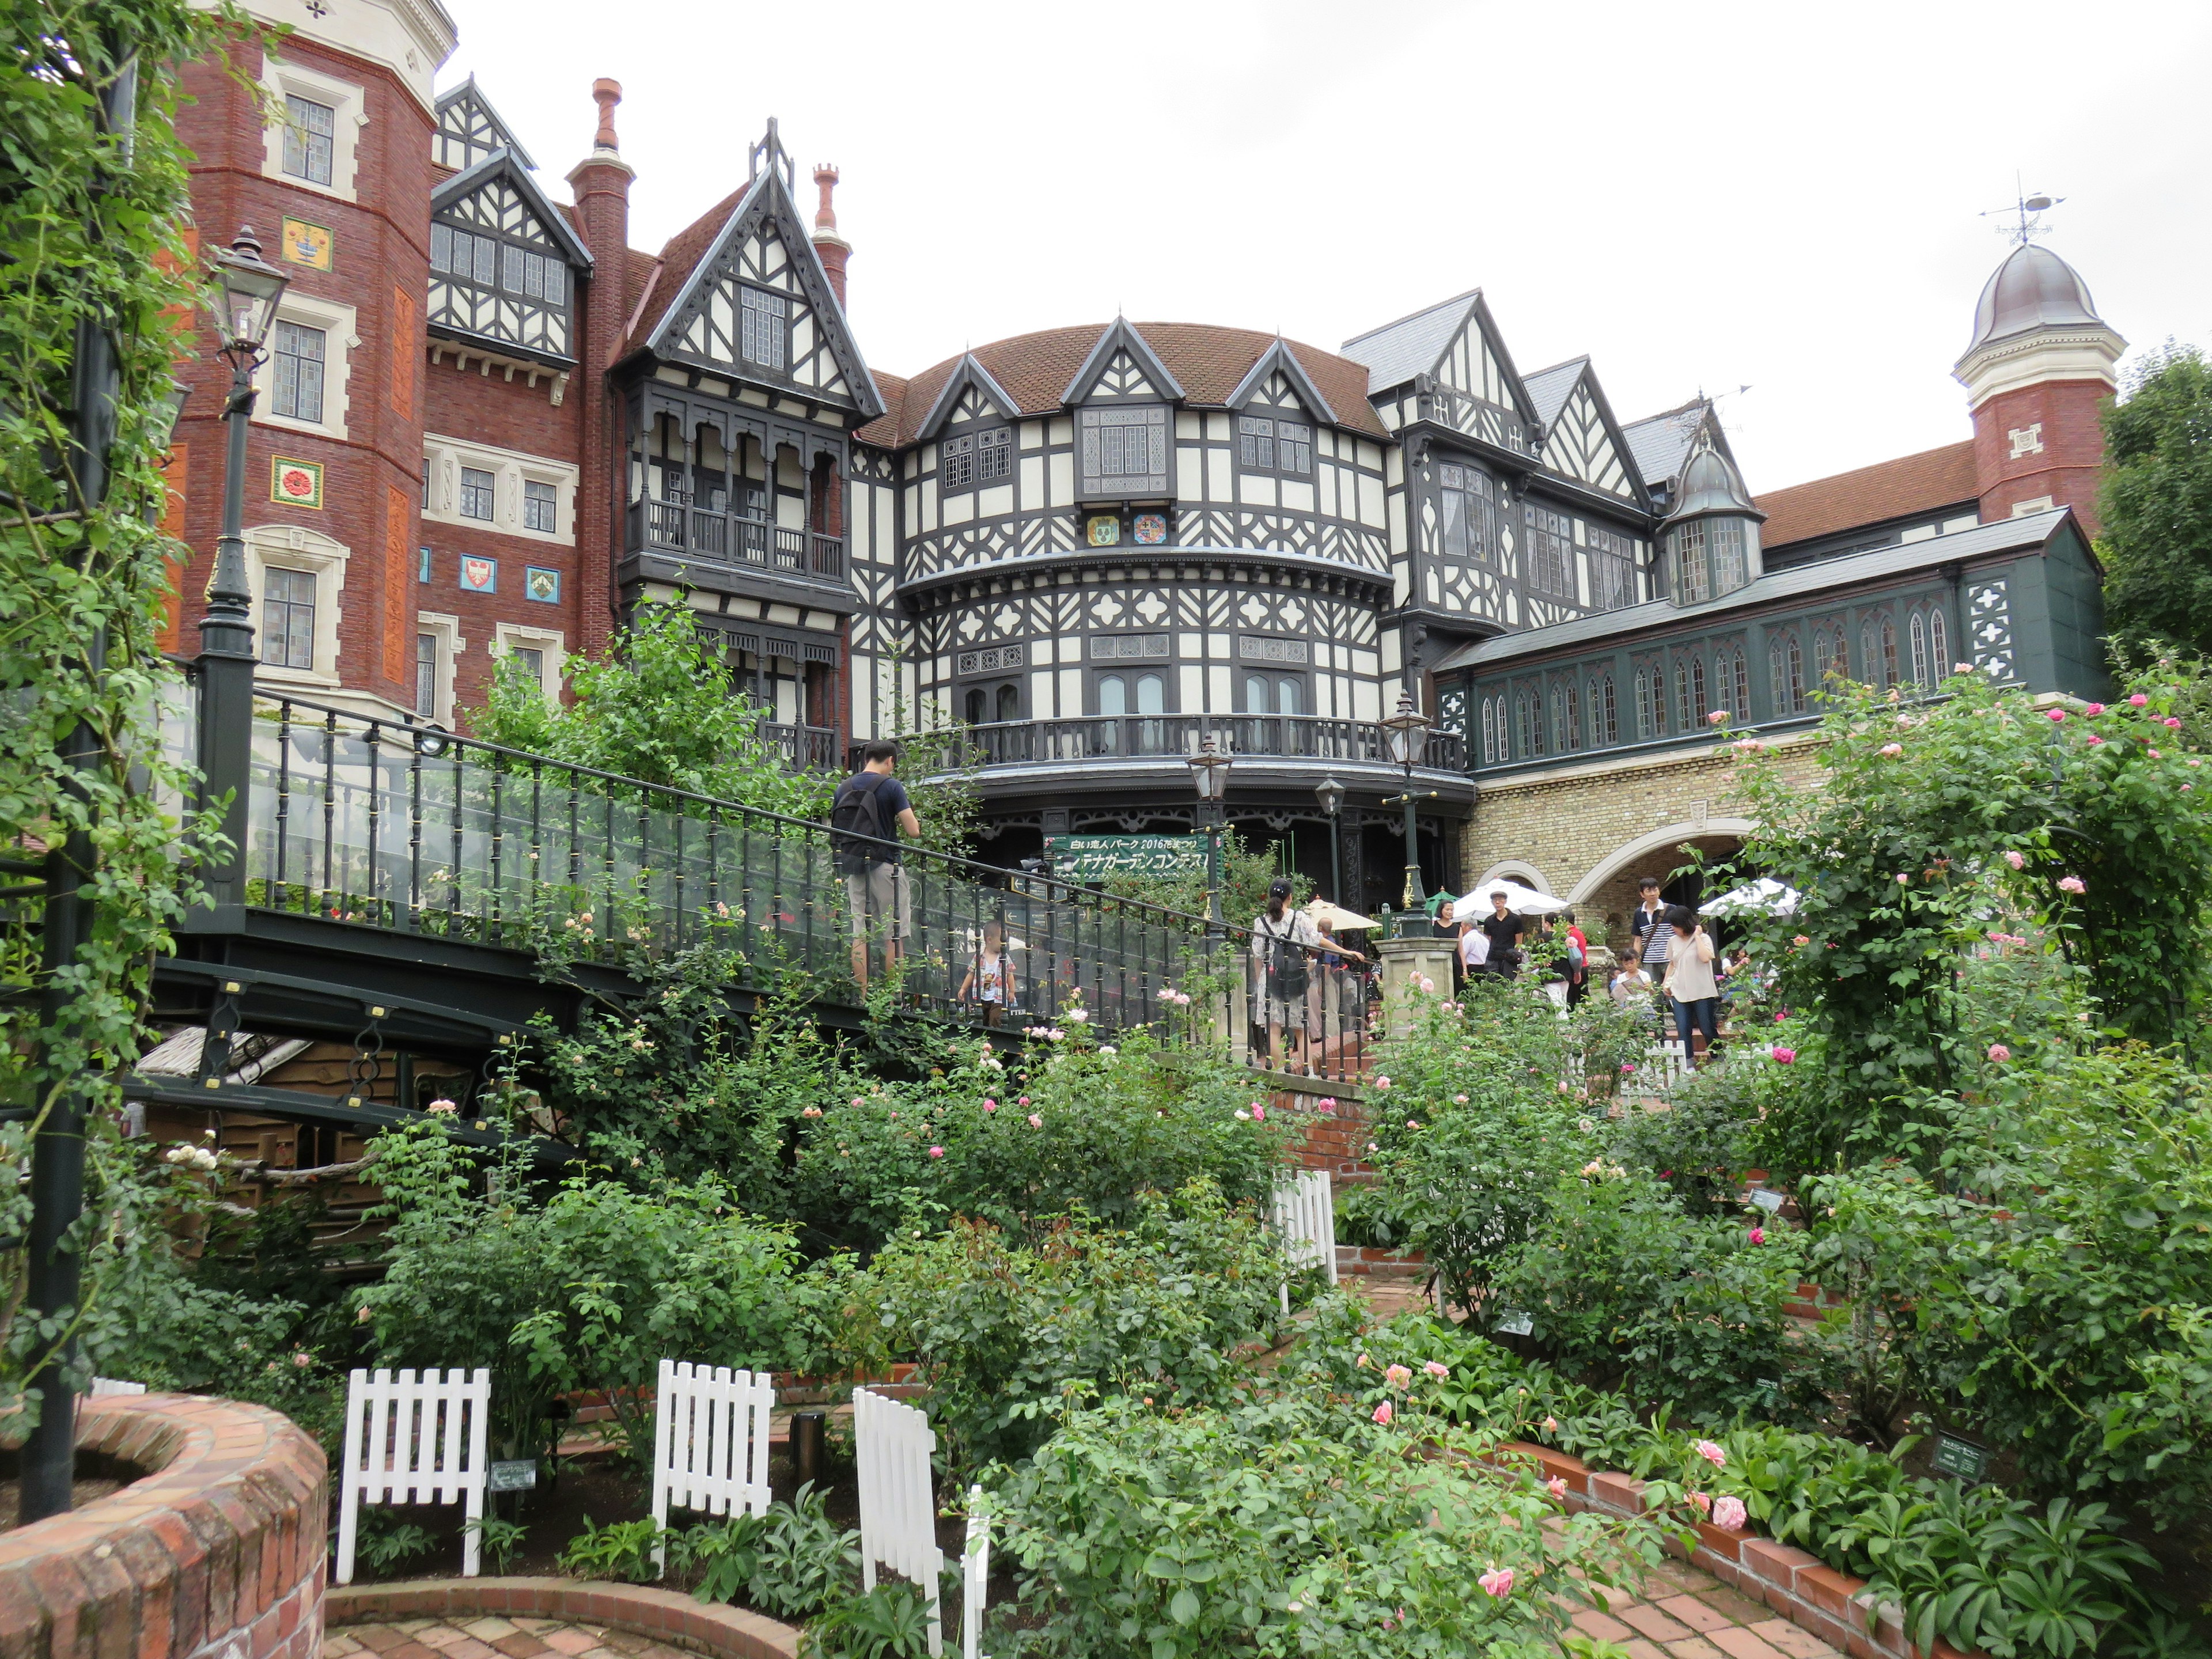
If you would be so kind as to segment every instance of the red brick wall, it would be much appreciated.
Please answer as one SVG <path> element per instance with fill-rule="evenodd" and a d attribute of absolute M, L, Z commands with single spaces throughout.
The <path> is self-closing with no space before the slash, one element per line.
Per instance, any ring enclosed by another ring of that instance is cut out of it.
<path fill-rule="evenodd" d="M 412 705 L 412 592 L 393 602 L 392 586 L 413 574 L 392 569 L 392 547 L 414 547 L 421 465 L 420 332 L 427 287 L 431 116 L 388 71 L 295 34 L 283 43 L 286 60 L 362 88 L 364 124 L 357 128 L 352 202 L 264 175 L 264 137 L 252 94 L 212 62 L 187 67 L 179 132 L 192 152 L 193 211 L 204 252 L 227 246 L 242 222 L 256 228 L 266 258 L 290 276 L 293 292 L 356 307 L 357 345 L 349 347 L 345 441 L 255 424 L 248 446 L 246 524 L 299 523 L 342 542 L 350 551 L 339 630 L 340 672 L 348 684 Z M 192 390 L 176 439 L 204 459 L 190 471 L 182 530 L 198 554 L 187 577 L 180 648 L 197 652 L 196 606 L 219 534 L 224 451 L 221 420 L 229 368 L 207 354 L 211 343 L 204 318 L 195 318 L 197 354 L 179 372 Z M 317 510 L 270 501 L 270 461 L 276 455 L 321 463 L 325 472 L 324 507 Z M 281 221 L 289 215 L 331 228 L 334 236 L 333 269 L 327 272 L 281 262 Z M 410 617 L 400 658 L 391 659 L 385 647 L 394 609 Z M 263 53 L 251 46 L 238 49 L 238 66 L 258 76 Z M 392 537 L 390 507 L 396 491 L 406 519 L 403 535 Z"/>
<path fill-rule="evenodd" d="M 2100 416 L 2101 406 L 2112 392 L 2101 380 L 2066 379 L 2019 387 L 1993 396 L 1975 411 L 1975 463 L 1981 491 L 1980 514 L 1985 522 L 2008 518 L 2015 503 L 2048 495 L 2055 505 L 2072 507 L 2093 535 L 2100 526 L 2095 512 L 2096 489 L 2105 447 Z M 2040 423 L 2041 452 L 2013 457 L 2010 432 Z"/>
<path fill-rule="evenodd" d="M 320 1448 L 281 1414 L 262 1407 L 182 1395 L 153 1395 L 85 1401 L 76 1431 L 78 1446 L 154 1472 L 82 1509 L 0 1535 L 0 1653 L 21 1659 L 317 1659 L 322 1637 L 327 1494 L 325 1463 Z"/>

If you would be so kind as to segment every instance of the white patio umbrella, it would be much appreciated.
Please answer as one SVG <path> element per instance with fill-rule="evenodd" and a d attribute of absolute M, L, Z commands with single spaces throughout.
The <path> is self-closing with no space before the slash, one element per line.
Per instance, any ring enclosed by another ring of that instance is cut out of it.
<path fill-rule="evenodd" d="M 1501 890 L 1506 893 L 1509 910 L 1516 915 L 1542 915 L 1557 913 L 1568 908 L 1566 901 L 1537 890 L 1507 878 L 1478 884 L 1460 900 L 1458 908 L 1474 920 L 1494 912 L 1490 896 Z"/>
<path fill-rule="evenodd" d="M 1800 896 L 1786 884 L 1772 878 L 1761 878 L 1707 902 L 1700 907 L 1700 914 L 1712 917 L 1753 912 L 1787 916 L 1795 913 Z"/>
<path fill-rule="evenodd" d="M 1325 900 L 1316 897 L 1307 905 L 1307 914 L 1317 927 L 1325 921 L 1338 933 L 1370 929 L 1378 925 L 1376 921 Z"/>

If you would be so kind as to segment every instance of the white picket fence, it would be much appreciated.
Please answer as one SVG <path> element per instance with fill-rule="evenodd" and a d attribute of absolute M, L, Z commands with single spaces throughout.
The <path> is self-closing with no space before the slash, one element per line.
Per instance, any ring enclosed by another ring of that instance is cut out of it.
<path fill-rule="evenodd" d="M 930 1607 L 928 1652 L 935 1659 L 943 1651 L 939 1579 L 944 1565 L 943 1553 L 937 1543 L 931 1465 L 936 1439 L 924 1412 L 861 1387 L 853 1397 L 865 1590 L 875 1589 L 878 1565 L 890 1568 L 922 1589 Z"/>
<path fill-rule="evenodd" d="M 769 1470 L 770 1425 L 775 1396 L 769 1373 L 702 1365 L 662 1358 L 658 1370 L 652 1501 L 656 1529 L 665 1529 L 671 1505 L 726 1516 L 737 1506 L 755 1516 L 765 1513 L 771 1501 Z M 665 1565 L 665 1545 L 655 1545 L 655 1565 Z"/>
<path fill-rule="evenodd" d="M 343 1465 L 337 1582 L 344 1585 L 353 1580 L 360 1506 L 363 1504 L 465 1503 L 463 1577 L 478 1575 L 482 1531 L 474 1524 L 483 1514 L 489 1371 L 483 1367 L 465 1375 L 458 1369 L 398 1371 L 380 1368 L 373 1373 L 356 1369 L 349 1373 Z"/>
<path fill-rule="evenodd" d="M 1674 1037 L 1650 1044 L 1633 1081 L 1638 1089 L 1649 1093 L 1663 1093 L 1692 1069 L 1679 1037 Z"/>
<path fill-rule="evenodd" d="M 1293 1269 L 1322 1267 L 1332 1286 L 1339 1281 L 1331 1177 L 1326 1170 L 1304 1170 L 1277 1187 L 1273 1201 L 1273 1221 Z M 1284 1311 L 1288 1313 L 1288 1286 L 1282 1290 Z"/>
<path fill-rule="evenodd" d="M 983 1659 L 981 1650 L 982 1620 L 988 1592 L 990 1553 L 989 1525 L 986 1496 L 980 1485 L 973 1485 L 969 1494 L 967 1531 L 963 1552 L 963 1573 L 962 1645 L 963 1659 Z"/>

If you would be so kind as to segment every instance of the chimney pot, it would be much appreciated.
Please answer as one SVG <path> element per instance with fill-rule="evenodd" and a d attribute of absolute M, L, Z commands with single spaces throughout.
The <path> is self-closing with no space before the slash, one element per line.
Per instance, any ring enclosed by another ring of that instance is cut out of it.
<path fill-rule="evenodd" d="M 602 77 L 593 82 L 592 95 L 599 106 L 599 123 L 594 148 L 613 151 L 618 149 L 614 122 L 614 107 L 622 100 L 621 83 L 611 78 Z"/>
<path fill-rule="evenodd" d="M 847 305 L 847 267 L 851 253 L 850 246 L 839 234 L 831 196 L 841 175 L 835 164 L 823 163 L 816 166 L 812 175 L 819 191 L 819 205 L 815 216 L 812 240 L 841 309 Z"/>

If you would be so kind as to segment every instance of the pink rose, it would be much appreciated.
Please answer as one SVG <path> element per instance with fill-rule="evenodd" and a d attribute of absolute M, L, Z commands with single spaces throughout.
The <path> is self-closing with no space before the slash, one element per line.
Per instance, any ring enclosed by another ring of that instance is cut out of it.
<path fill-rule="evenodd" d="M 2077 895 L 2086 893 L 2086 885 L 2081 878 L 2075 876 L 2069 875 L 2060 879 L 2057 884 L 2061 890 Z"/>
<path fill-rule="evenodd" d="M 1514 1569 L 1508 1567 L 1487 1571 L 1480 1577 L 1478 1583 L 1486 1594 L 1494 1598 L 1502 1598 L 1510 1594 L 1514 1587 L 1516 1576 Z"/>
<path fill-rule="evenodd" d="M 2087 742 L 2090 746 L 2101 745 L 2104 742 L 2103 738 L 2093 734 L 2088 738 Z M 2154 757 L 2156 751 L 2153 751 Z"/>
<path fill-rule="evenodd" d="M 1255 1102 L 1251 1108 L 1252 1116 L 1255 1121 L 1264 1121 L 1267 1115 L 1267 1109 L 1264 1103 Z"/>
<path fill-rule="evenodd" d="M 1431 1360 L 1424 1364 L 1422 1370 L 1430 1376 L 1437 1380 L 1443 1380 L 1449 1376 L 1449 1367 L 1440 1361 Z"/>
<path fill-rule="evenodd" d="M 933 1158 L 942 1158 L 945 1155 L 945 1149 L 940 1146 L 933 1146 L 928 1148 L 928 1156 Z"/>
<path fill-rule="evenodd" d="M 1711 1498 L 1704 1492 L 1692 1491 L 1687 1494 L 1690 1502 L 1704 1512 L 1710 1512 L 1711 1503 Z"/>
<path fill-rule="evenodd" d="M 1338 1103 L 1335 1097 L 1321 1097 L 1317 1103 L 1317 1109 L 1323 1114 L 1331 1115 L 1336 1113 Z"/>
<path fill-rule="evenodd" d="M 2170 729 L 2179 729 L 2183 724 L 2179 717 L 2168 716 L 2163 721 L 2164 726 Z"/>
<path fill-rule="evenodd" d="M 1717 1468 L 1724 1466 L 1726 1462 L 1725 1451 L 1715 1443 L 1708 1439 L 1700 1439 L 1694 1443 L 1693 1449 L 1697 1455 L 1704 1458 Z"/>
<path fill-rule="evenodd" d="M 2148 699 L 2145 694 L 2136 693 L 2131 695 L 2127 701 L 2132 706 L 2140 708 L 2147 705 Z"/>
<path fill-rule="evenodd" d="M 1542 1431 L 1548 1434 L 1556 1433 L 1559 1425 L 1555 1417 L 1547 1415 L 1540 1425 Z"/>
<path fill-rule="evenodd" d="M 1394 1412 L 1391 1403 L 1387 1401 L 1379 1405 L 1372 1414 L 1372 1420 L 1378 1425 L 1388 1426 L 1393 1422 Z"/>
<path fill-rule="evenodd" d="M 1018 1103 L 1024 1107 L 1029 1106 L 1031 1103 L 1029 1097 L 1024 1096 L 1019 1097 Z"/>
<path fill-rule="evenodd" d="M 1546 1483 L 1547 1487 L 1555 1499 L 1564 1501 L 1567 1495 L 1568 1490 L 1567 1483 L 1563 1477 L 1554 1476 L 1547 1480 Z"/>
<path fill-rule="evenodd" d="M 1720 1498 L 1714 1504 L 1711 1516 L 1714 1524 L 1727 1530 L 1741 1530 L 1745 1527 L 1747 1518 L 1746 1506 L 1740 1498 L 1730 1495 Z"/>
<path fill-rule="evenodd" d="M 2011 1057 L 2011 1053 L 2008 1048 L 2002 1043 L 1990 1045 L 1987 1052 L 1987 1056 L 1990 1061 L 2000 1064 L 2008 1061 Z"/>
<path fill-rule="evenodd" d="M 854 1097 L 850 1103 L 853 1108 L 857 1109 L 860 1108 L 865 1104 L 862 1097 Z"/>
<path fill-rule="evenodd" d="M 986 1097 L 983 1101 L 982 1105 L 985 1111 L 994 1111 L 997 1108 L 997 1103 L 994 1098 Z"/>
<path fill-rule="evenodd" d="M 1957 673 L 1969 673 L 1972 672 L 1972 665 L 1968 663 L 1954 663 L 1953 672 Z"/>
<path fill-rule="evenodd" d="M 1753 1226 L 1749 1231 L 1747 1235 L 1748 1242 L 1754 1246 L 1763 1245 L 1766 1241 L 1766 1236 L 1762 1227 Z"/>
<path fill-rule="evenodd" d="M 1882 746 L 1879 753 L 1884 757 L 1892 757 L 1901 756 L 1903 752 L 1902 745 L 1896 743 L 1891 743 Z"/>
<path fill-rule="evenodd" d="M 1391 1080 L 1388 1076 L 1378 1074 L 1375 1080 L 1375 1086 L 1379 1089 L 1387 1090 L 1392 1086 Z"/>
<path fill-rule="evenodd" d="M 1418 1130 L 1420 1127 L 1417 1120 L 1407 1119 L 1405 1127 L 1410 1130 Z"/>
<path fill-rule="evenodd" d="M 2151 748 L 2147 750 L 2148 757 L 2154 759 L 2162 758 L 2161 751 L 2155 748 Z"/>
<path fill-rule="evenodd" d="M 1410 1370 L 1403 1364 L 1394 1364 L 1387 1367 L 1384 1374 L 1386 1382 L 1389 1387 L 1402 1389 L 1409 1384 L 1412 1374 Z"/>
<path fill-rule="evenodd" d="M 2016 871 L 2024 868 L 2025 861 L 2024 855 L 2016 850 L 2007 849 L 2004 857 L 2008 865 Z"/>
<path fill-rule="evenodd" d="M 2047 718 L 2055 724 L 2063 722 L 2068 718 L 2064 710 L 2054 708 L 2047 711 Z"/>
<path fill-rule="evenodd" d="M 1042 1123 L 1041 1115 L 1034 1113 L 1028 1117 L 1028 1121 L 1032 1128 L 1041 1129 Z"/>
<path fill-rule="evenodd" d="M 1717 726 L 1725 723 L 1728 718 L 1728 710 L 1716 709 L 1708 713 L 1707 719 L 1710 725 Z"/>
<path fill-rule="evenodd" d="M 1796 1056 L 1796 1051 L 1785 1046 L 1777 1045 L 1771 1048 L 1770 1052 L 1771 1057 L 1776 1063 L 1787 1065 L 1794 1062 Z"/>
<path fill-rule="evenodd" d="M 2085 714 L 2093 716 L 2099 715 L 2106 712 L 2106 705 L 2100 702 L 2093 702 L 2085 706 Z"/>

